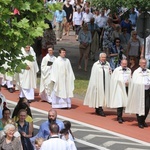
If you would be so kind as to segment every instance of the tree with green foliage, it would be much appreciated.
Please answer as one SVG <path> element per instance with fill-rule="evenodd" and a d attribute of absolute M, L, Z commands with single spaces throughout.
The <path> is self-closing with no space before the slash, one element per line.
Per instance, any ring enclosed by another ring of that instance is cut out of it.
<path fill-rule="evenodd" d="M 0 43 L 0 73 L 5 74 L 6 72 L 10 73 L 19 72 L 26 67 L 26 63 L 24 65 L 22 60 L 28 59 L 29 60 L 33 60 L 32 56 L 31 56 L 24 58 L 19 58 L 19 56 L 21 52 L 21 47 L 25 47 L 26 45 L 30 45 L 34 43 L 34 39 L 43 35 L 43 33 L 44 29 L 48 28 L 48 25 L 44 23 L 44 19 L 51 19 L 55 10 L 60 8 L 62 4 L 58 3 L 59 4 L 48 5 L 45 8 L 43 0 L 13 0 L 1 0 L 0 3 L 0 30 L 1 28 L 0 35 L 1 38 Z M 8 68 L 6 70 L 3 66 L 7 61 Z"/>
<path fill-rule="evenodd" d="M 112 10 L 117 10 L 115 9 L 119 6 L 129 8 L 136 7 L 141 9 L 142 10 L 146 10 L 150 11 L 150 5 L 149 0 L 91 0 L 91 1 L 89 0 L 92 4 L 94 6 L 97 8 L 102 8 L 106 7 L 111 9 Z"/>

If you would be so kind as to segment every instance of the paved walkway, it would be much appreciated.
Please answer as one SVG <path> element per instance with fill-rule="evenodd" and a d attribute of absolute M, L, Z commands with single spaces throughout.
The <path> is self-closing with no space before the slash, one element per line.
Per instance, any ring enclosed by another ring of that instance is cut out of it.
<path fill-rule="evenodd" d="M 70 109 L 57 109 L 57 111 L 59 115 L 74 119 L 85 123 L 99 127 L 115 132 L 134 138 L 150 143 L 150 122 L 150 117 L 148 117 L 147 122 L 149 126 L 148 128 L 146 128 L 142 129 L 138 128 L 135 115 L 124 114 L 124 118 L 125 122 L 123 124 L 119 124 L 116 120 L 116 110 L 114 109 L 110 109 L 104 108 L 104 110 L 107 116 L 105 117 L 101 117 L 96 115 L 93 108 L 90 108 L 86 106 L 83 106 L 83 100 L 84 94 L 83 96 L 77 95 L 78 96 L 74 95 L 76 96 L 72 99 L 72 108 Z M 78 43 L 72 33 L 71 32 L 71 36 L 65 37 L 64 37 L 63 41 L 57 43 L 59 44 L 55 47 L 56 52 L 55 53 L 57 57 L 58 53 L 58 48 L 63 47 L 67 49 L 67 56 L 70 60 L 71 62 L 76 76 L 85 76 L 89 79 L 91 67 L 93 63 L 91 60 L 89 63 L 89 67 L 88 72 L 84 72 L 83 70 L 79 70 L 77 69 L 78 57 L 79 53 L 78 52 Z M 42 110 L 48 111 L 51 107 L 48 103 L 44 102 L 40 102 L 40 98 L 38 94 L 38 90 L 36 91 L 35 102 L 31 102 L 31 106 Z M 16 102 L 18 101 L 19 93 L 18 91 L 12 94 L 8 92 L 5 88 L 2 88 L 2 92 L 6 97 L 8 99 Z M 98 55 L 97 58 L 98 60 Z"/>

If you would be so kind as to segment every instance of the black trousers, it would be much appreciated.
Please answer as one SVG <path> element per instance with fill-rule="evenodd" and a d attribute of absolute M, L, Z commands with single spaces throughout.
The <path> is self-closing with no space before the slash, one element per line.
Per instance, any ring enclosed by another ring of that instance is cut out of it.
<path fill-rule="evenodd" d="M 76 35 L 78 35 L 81 28 L 81 26 L 79 25 L 75 25 L 75 31 Z"/>
<path fill-rule="evenodd" d="M 150 90 L 145 90 L 145 115 L 139 116 L 137 113 L 137 120 L 139 124 L 143 124 L 145 121 L 149 112 L 150 106 Z"/>
<path fill-rule="evenodd" d="M 117 116 L 118 118 L 122 118 L 123 111 L 123 107 L 119 107 L 118 109 L 117 107 Z M 128 95 L 128 87 L 126 87 L 126 92 Z"/>

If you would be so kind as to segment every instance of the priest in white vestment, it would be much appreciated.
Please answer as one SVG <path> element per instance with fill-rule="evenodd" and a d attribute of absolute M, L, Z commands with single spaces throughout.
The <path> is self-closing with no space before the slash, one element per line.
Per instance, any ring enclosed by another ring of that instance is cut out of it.
<path fill-rule="evenodd" d="M 131 86 L 128 97 L 128 101 L 125 112 L 128 113 L 133 113 L 137 115 L 137 119 L 139 128 L 143 128 L 148 126 L 145 121 L 149 112 L 150 106 L 150 70 L 148 69 L 146 69 L 147 62 L 146 59 L 142 58 L 144 59 L 140 59 L 139 66 L 140 64 L 140 67 L 134 71 L 132 78 L 131 85 Z"/>
<path fill-rule="evenodd" d="M 52 103 L 50 94 L 48 93 L 50 93 L 50 89 L 49 85 L 51 81 L 51 74 L 53 62 L 54 62 L 56 58 L 53 54 L 53 49 L 54 48 L 50 47 L 48 49 L 48 54 L 44 57 L 43 57 L 41 65 L 41 73 L 40 88 L 40 93 L 41 99 L 50 103 Z"/>
<path fill-rule="evenodd" d="M 71 108 L 71 99 L 69 98 L 73 97 L 74 83 L 75 78 L 70 61 L 69 59 L 65 58 L 66 54 L 66 50 L 63 48 L 62 47 L 59 51 L 59 55 L 57 59 L 54 62 L 52 67 L 51 78 L 52 81 L 54 85 L 53 86 L 53 91 L 51 96 L 52 98 L 52 108 Z"/>
<path fill-rule="evenodd" d="M 7 86 L 6 87 L 10 93 L 13 93 L 14 91 L 14 84 L 13 86 L 14 80 L 14 76 L 13 75 L 9 75 L 7 71 L 4 75 L 4 76 L 2 84 L 3 86 Z M 6 69 L 10 67 L 10 66 L 7 65 L 7 62 L 5 62 L 4 67 Z"/>
<path fill-rule="evenodd" d="M 107 106 L 107 103 L 109 99 L 109 91 L 111 71 L 110 65 L 106 60 L 106 55 L 105 53 L 101 53 L 99 56 L 99 60 L 96 62 L 94 64 L 92 68 L 91 75 L 87 91 L 85 97 L 84 101 L 84 105 L 89 105 L 87 106 L 92 107 L 96 109 L 96 114 L 100 115 L 101 116 L 105 116 L 104 112 L 102 107 L 105 106 L 103 107 Z"/>
<path fill-rule="evenodd" d="M 128 96 L 127 95 L 129 88 L 129 84 L 131 80 L 131 72 L 130 68 L 127 67 L 127 60 L 122 60 L 121 62 L 121 66 L 117 67 L 113 72 L 111 76 L 110 85 L 110 98 L 107 106 L 111 108 L 117 108 L 117 119 L 119 123 L 123 123 L 123 121 L 124 121 L 122 117 L 123 111 L 123 107 L 126 107 L 127 103 Z"/>
<path fill-rule="evenodd" d="M 36 59 L 36 55 L 32 47 L 28 46 L 27 45 L 24 49 L 22 46 L 21 50 L 24 57 L 31 55 L 33 56 L 34 61 L 25 60 L 24 63 L 28 64 L 27 65 L 26 69 L 22 69 L 22 71 L 23 72 L 19 73 L 18 79 L 19 78 L 20 93 L 19 97 L 21 98 L 24 97 L 29 100 L 30 103 L 32 99 L 33 101 L 34 99 L 34 89 L 36 89 L 37 75 L 37 73 L 39 70 Z"/>
<path fill-rule="evenodd" d="M 6 73 L 2 75 L 1 73 L 0 75 L 1 81 L 1 85 L 6 87 L 10 93 L 13 93 L 14 91 L 13 87 L 14 89 L 13 81 L 14 83 L 14 76 L 7 73 L 9 72 L 6 72 Z M 5 69 L 6 71 L 9 67 L 10 69 L 10 66 L 8 66 L 8 62 L 10 62 L 10 60 L 6 58 L 5 63 L 2 65 Z M 5 54 L 10 55 L 8 51 L 4 50 L 3 49 L 3 53 L 7 53 Z"/>
<path fill-rule="evenodd" d="M 1 85 L 0 87 L 0 118 L 1 120 L 3 116 L 2 113 L 3 110 L 6 106 L 7 108 L 6 98 L 5 97 L 1 92 Z"/>
<path fill-rule="evenodd" d="M 150 35 L 146 38 L 146 42 L 145 53 L 145 57 L 147 60 L 147 68 L 150 69 Z M 144 49 L 144 46 L 143 47 Z"/>
<path fill-rule="evenodd" d="M 3 81 L 4 75 L 0 73 L 0 86 L 1 86 Z"/>

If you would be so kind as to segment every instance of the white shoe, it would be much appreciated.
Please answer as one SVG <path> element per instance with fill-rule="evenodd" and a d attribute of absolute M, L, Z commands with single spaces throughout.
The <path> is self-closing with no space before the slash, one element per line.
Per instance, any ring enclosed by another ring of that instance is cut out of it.
<path fill-rule="evenodd" d="M 76 41 L 78 41 L 78 35 L 76 35 Z"/>
<path fill-rule="evenodd" d="M 57 42 L 58 41 L 61 39 L 57 38 Z"/>
<path fill-rule="evenodd" d="M 62 41 L 62 38 L 60 38 L 59 41 Z"/>

